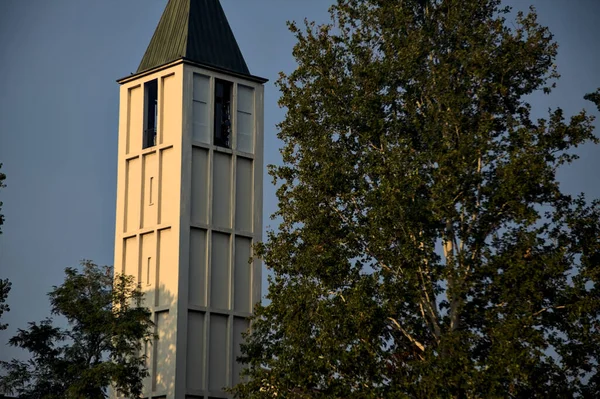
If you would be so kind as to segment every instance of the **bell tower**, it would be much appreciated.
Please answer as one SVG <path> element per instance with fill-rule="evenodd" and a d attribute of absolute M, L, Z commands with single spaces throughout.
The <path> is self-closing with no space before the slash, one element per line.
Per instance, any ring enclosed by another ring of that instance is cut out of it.
<path fill-rule="evenodd" d="M 261 239 L 262 226 L 263 158 L 263 99 L 265 79 L 251 75 L 218 0 L 169 0 L 159 23 L 136 73 L 119 80 L 120 92 L 117 201 L 115 245 L 115 271 L 136 276 L 145 294 L 145 305 L 152 310 L 158 339 L 144 348 L 150 375 L 144 382 L 144 397 L 171 399 L 227 398 L 222 388 L 238 383 L 240 367 L 236 362 L 243 333 L 247 328 L 254 304 L 260 300 L 261 263 L 251 260 L 253 244 Z"/>

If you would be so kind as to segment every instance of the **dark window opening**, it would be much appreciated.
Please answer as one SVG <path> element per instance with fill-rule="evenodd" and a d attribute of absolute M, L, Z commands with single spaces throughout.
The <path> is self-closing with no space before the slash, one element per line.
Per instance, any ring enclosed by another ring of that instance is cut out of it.
<path fill-rule="evenodd" d="M 229 148 L 231 147 L 230 139 L 231 137 L 231 98 L 232 84 L 233 83 L 217 79 L 215 81 L 215 96 L 214 119 L 214 144 L 218 146 Z"/>
<path fill-rule="evenodd" d="M 156 145 L 158 110 L 158 85 L 156 79 L 145 84 L 145 94 L 144 119 L 143 148 L 151 147 Z"/>

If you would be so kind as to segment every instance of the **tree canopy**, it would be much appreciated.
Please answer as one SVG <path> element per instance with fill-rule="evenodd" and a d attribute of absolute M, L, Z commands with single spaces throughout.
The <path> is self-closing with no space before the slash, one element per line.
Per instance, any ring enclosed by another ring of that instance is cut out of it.
<path fill-rule="evenodd" d="M 37 323 L 31 322 L 27 330 L 19 329 L 17 334 L 9 340 L 9 344 L 30 351 L 31 359 L 26 362 L 16 360 L 0 362 L 6 373 L 0 380 L 0 392 L 15 393 L 25 399 L 52 399 L 87 398 L 94 399 L 107 397 L 107 389 L 110 384 L 128 397 L 140 397 L 142 388 L 142 381 L 148 374 L 141 348 L 143 341 L 152 338 L 151 312 L 142 306 L 143 295 L 132 277 L 118 274 L 113 278 L 112 268 L 98 266 L 90 261 L 82 261 L 81 269 L 67 268 L 64 284 L 54 287 L 49 296 L 53 315 L 65 317 L 68 322 L 68 328 L 56 327 L 50 318 Z"/>
<path fill-rule="evenodd" d="M 241 398 L 372 398 L 595 397 L 600 391 L 600 286 L 600 205 L 562 192 L 556 170 L 578 158 L 573 149 L 585 143 L 598 141 L 593 132 L 593 117 L 584 111 L 568 118 L 560 108 L 549 110 L 547 117 L 534 120 L 528 96 L 537 92 L 550 93 L 559 77 L 554 65 L 558 49 L 549 30 L 537 22 L 535 10 L 515 15 L 498 0 L 339 0 L 331 9 L 331 24 L 289 24 L 298 41 L 293 50 L 298 69 L 279 78 L 280 106 L 288 110 L 277 135 L 283 142 L 283 165 L 269 168 L 278 188 L 279 210 L 273 215 L 281 223 L 256 250 L 270 271 L 268 304 L 258 307 L 241 354 L 248 379 L 233 390 Z M 585 96 L 599 106 L 599 91 Z"/>

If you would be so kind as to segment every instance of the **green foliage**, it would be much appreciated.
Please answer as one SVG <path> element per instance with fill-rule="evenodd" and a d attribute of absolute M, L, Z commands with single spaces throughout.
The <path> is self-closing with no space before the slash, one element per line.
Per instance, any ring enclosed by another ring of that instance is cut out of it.
<path fill-rule="evenodd" d="M 5 280 L 0 280 L 0 320 L 4 312 L 10 311 L 10 306 L 5 303 L 11 288 L 11 282 L 7 279 L 3 279 Z M 0 323 L 0 331 L 7 329 L 7 324 Z"/>
<path fill-rule="evenodd" d="M 0 172 L 0 188 L 3 188 L 7 186 L 4 183 L 6 176 L 4 173 Z M 0 213 L 0 227 L 4 224 L 4 215 Z M 0 211 L 1 211 L 3 203 L 4 202 L 0 201 Z M 2 163 L 0 163 L 0 170 L 2 166 Z M 2 234 L 2 232 L 1 227 L 0 230 L 0 234 Z"/>
<path fill-rule="evenodd" d="M 10 311 L 10 307 L 6 304 L 6 300 L 10 291 L 11 287 L 11 282 L 7 279 L 3 279 L 5 280 L 0 280 L 0 320 L 4 312 Z M 6 176 L 4 173 L 0 172 L 0 189 L 6 187 L 4 183 Z M 0 227 L 4 224 L 4 216 L 0 213 Z M 0 331 L 6 329 L 8 325 L 0 323 Z M 3 204 L 0 200 L 0 211 Z M 0 170 L 2 166 L 2 163 L 0 163 Z M 0 234 L 2 234 L 1 227 L 0 229 Z"/>
<path fill-rule="evenodd" d="M 600 315 L 600 204 L 563 194 L 556 179 L 557 168 L 577 158 L 572 149 L 587 142 L 595 142 L 591 116 L 584 111 L 567 119 L 561 109 L 550 110 L 546 119 L 533 120 L 526 96 L 538 91 L 550 93 L 558 76 L 553 66 L 558 48 L 547 28 L 538 25 L 534 9 L 507 22 L 509 9 L 502 8 L 499 0 L 340 0 L 331 9 L 332 23 L 320 26 L 307 22 L 305 29 L 289 24 L 298 41 L 293 51 L 299 67 L 278 81 L 287 115 L 279 127 L 284 165 L 269 169 L 278 188 L 280 226 L 257 251 L 271 272 L 267 306 L 257 306 L 251 333 L 242 349 L 248 380 L 233 390 L 241 398 L 357 398 L 594 397 L 599 393 Z M 599 104 L 597 93 L 587 97 Z"/>
<path fill-rule="evenodd" d="M 0 391 L 18 394 L 20 398 L 39 399 L 89 398 L 94 399 L 107 397 L 107 387 L 111 385 L 129 397 L 141 396 L 142 381 L 148 374 L 145 364 L 145 356 L 140 355 L 142 341 L 152 339 L 151 311 L 141 306 L 143 295 L 131 276 L 119 275 L 114 277 L 111 267 L 99 267 L 90 261 L 82 261 L 81 270 L 67 267 L 65 280 L 62 285 L 53 288 L 49 295 L 53 315 L 65 317 L 70 327 L 65 329 L 54 326 L 50 318 L 39 323 L 31 322 L 26 330 L 19 329 L 17 335 L 10 339 L 10 345 L 28 350 L 32 357 L 27 363 L 16 360 L 1 363 L 7 374 L 0 379 Z"/>

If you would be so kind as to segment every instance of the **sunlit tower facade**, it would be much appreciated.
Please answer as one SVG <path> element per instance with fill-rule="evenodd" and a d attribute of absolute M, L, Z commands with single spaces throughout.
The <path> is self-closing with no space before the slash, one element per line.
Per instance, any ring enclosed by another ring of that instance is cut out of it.
<path fill-rule="evenodd" d="M 236 362 L 242 332 L 247 329 L 253 306 L 260 298 L 261 264 L 256 259 L 250 262 L 252 245 L 261 239 L 262 224 L 263 114 L 264 79 L 251 75 L 218 0 L 169 0 L 154 34 L 136 73 L 120 80 L 117 201 L 115 245 L 115 271 L 135 276 L 146 294 L 145 305 L 152 310 L 158 339 L 144 348 L 150 375 L 144 382 L 144 398 L 226 398 L 223 388 L 238 383 L 240 367 Z"/>

